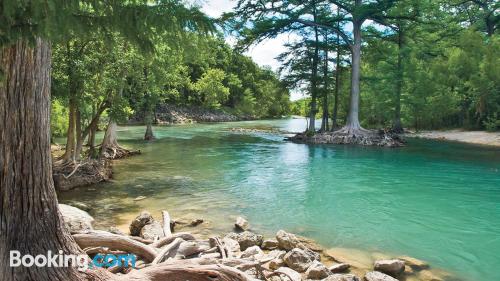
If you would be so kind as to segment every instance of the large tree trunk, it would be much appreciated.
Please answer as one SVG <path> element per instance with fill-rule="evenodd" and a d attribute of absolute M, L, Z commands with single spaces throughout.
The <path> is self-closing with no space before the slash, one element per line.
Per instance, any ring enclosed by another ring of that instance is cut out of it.
<path fill-rule="evenodd" d="M 403 34 L 400 26 L 399 28 L 398 41 L 397 69 L 396 91 L 395 104 L 395 114 L 392 126 L 392 130 L 396 133 L 403 133 L 403 129 L 401 119 L 401 95 L 403 84 L 403 75 L 402 56 Z"/>
<path fill-rule="evenodd" d="M 353 20 L 353 29 L 354 43 L 352 46 L 352 62 L 351 85 L 351 90 L 350 105 L 347 119 L 347 123 L 343 130 L 347 131 L 350 134 L 354 134 L 358 133 L 362 129 L 359 122 L 359 111 L 360 89 L 360 75 L 361 47 L 361 31 L 362 21 Z"/>
<path fill-rule="evenodd" d="M 28 254 L 35 256 L 39 254 L 47 255 L 47 250 L 57 254 L 60 249 L 66 254 L 81 252 L 63 224 L 58 205 L 53 183 L 50 146 L 50 79 L 51 59 L 50 44 L 38 38 L 34 44 L 24 41 L 19 41 L 13 45 L 0 50 L 1 65 L 4 76 L 0 86 L 0 163 L 0 267 L 2 271 L 1 279 L 5 281 L 18 280 L 35 280 L 39 281 L 50 280 L 82 280 L 90 278 L 91 271 L 83 273 L 72 267 L 9 267 L 9 251 L 14 250 L 20 251 L 21 255 Z"/>
<path fill-rule="evenodd" d="M 318 40 L 319 42 L 318 33 L 318 28 L 314 26 L 315 40 L 315 44 L 314 55 L 312 63 L 311 87 L 311 99 L 309 119 L 309 124 L 308 131 L 314 133 L 315 131 L 315 120 L 317 111 L 316 106 L 317 108 L 317 75 L 318 61 L 319 51 Z M 314 7 L 314 22 L 316 22 L 316 7 Z"/>
<path fill-rule="evenodd" d="M 70 97 L 69 102 L 69 109 L 68 128 L 67 132 L 65 152 L 62 158 L 64 162 L 71 162 L 75 161 L 76 141 L 75 143 L 76 127 L 76 117 L 77 113 L 76 112 L 77 108 L 76 103 L 74 97 Z"/>
<path fill-rule="evenodd" d="M 328 50 L 329 49 L 325 48 L 325 57 L 324 61 L 323 78 L 324 82 L 323 103 L 323 108 L 322 119 L 321 132 L 325 132 L 329 130 L 329 124 L 328 103 Z M 325 31 L 325 44 L 328 45 L 328 35 Z"/>

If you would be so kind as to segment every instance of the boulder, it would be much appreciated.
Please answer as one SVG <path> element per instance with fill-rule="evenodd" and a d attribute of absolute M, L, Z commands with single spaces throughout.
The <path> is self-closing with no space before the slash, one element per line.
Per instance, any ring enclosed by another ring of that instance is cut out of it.
<path fill-rule="evenodd" d="M 161 238 L 165 236 L 161 224 L 157 221 L 153 220 L 152 222 L 143 226 L 140 232 L 140 236 L 145 239 L 151 240 L 155 240 L 159 238 Z"/>
<path fill-rule="evenodd" d="M 360 281 L 360 279 L 356 276 L 352 274 L 333 274 L 322 280 L 323 281 Z"/>
<path fill-rule="evenodd" d="M 92 217 L 86 212 L 82 210 L 75 207 L 63 204 L 59 204 L 59 209 L 62 215 L 65 226 L 69 229 L 70 233 L 74 233 L 83 231 L 94 230 L 92 225 L 94 221 L 93 217 Z"/>
<path fill-rule="evenodd" d="M 285 265 L 284 260 L 281 258 L 277 258 L 272 260 L 271 260 L 268 265 L 271 270 L 276 270 L 281 267 Z"/>
<path fill-rule="evenodd" d="M 301 281 L 302 279 L 301 274 L 296 271 L 290 268 L 284 267 L 280 267 L 279 269 L 274 272 L 283 273 L 289 278 L 283 278 L 280 280 L 287 281 Z"/>
<path fill-rule="evenodd" d="M 203 219 L 199 218 L 195 219 L 193 219 L 189 224 L 189 226 L 194 227 L 195 227 L 203 223 L 204 221 Z"/>
<path fill-rule="evenodd" d="M 310 255 L 303 250 L 298 248 L 294 248 L 286 254 L 283 258 L 284 261 L 287 266 L 299 272 L 303 272 L 307 270 L 314 260 Z"/>
<path fill-rule="evenodd" d="M 398 280 L 392 277 L 381 272 L 380 272 L 377 271 L 367 272 L 364 278 L 365 281 L 398 281 Z"/>
<path fill-rule="evenodd" d="M 241 251 L 243 251 L 250 247 L 255 246 L 261 246 L 263 241 L 263 237 L 262 235 L 258 235 L 248 231 L 245 231 L 241 233 L 230 233 L 225 236 L 238 242 L 240 246 Z"/>
<path fill-rule="evenodd" d="M 145 211 L 143 211 L 132 221 L 129 228 L 130 231 L 130 235 L 134 236 L 138 236 L 141 234 L 141 230 L 145 225 L 150 223 L 154 220 L 152 216 L 149 212 Z"/>
<path fill-rule="evenodd" d="M 240 216 L 236 218 L 235 227 L 237 230 L 244 231 L 248 230 L 249 226 L 249 224 L 247 220 Z"/>
<path fill-rule="evenodd" d="M 273 250 L 277 248 L 278 246 L 278 242 L 276 240 L 270 239 L 268 239 L 263 241 L 261 248 L 265 250 Z"/>
<path fill-rule="evenodd" d="M 350 265 L 346 263 L 340 263 L 338 264 L 333 265 L 328 269 L 333 273 L 341 273 L 347 271 L 350 267 Z"/>
<path fill-rule="evenodd" d="M 407 265 L 413 269 L 416 270 L 420 270 L 427 269 L 430 267 L 428 263 L 419 259 L 407 256 L 402 256 L 397 259 L 404 261 L 406 265 Z"/>
<path fill-rule="evenodd" d="M 320 262 L 316 261 L 313 261 L 313 262 L 306 271 L 305 275 L 307 279 L 319 280 L 327 277 L 331 274 L 330 270 L 324 265 Z"/>
<path fill-rule="evenodd" d="M 435 275 L 432 271 L 428 270 L 423 270 L 419 272 L 418 276 L 419 280 L 424 281 L 443 281 L 443 279 Z"/>
<path fill-rule="evenodd" d="M 261 255 L 264 254 L 262 250 L 261 250 L 259 246 L 253 246 L 246 249 L 246 250 L 241 253 L 241 258 L 248 258 L 253 257 L 257 255 Z"/>
<path fill-rule="evenodd" d="M 382 272 L 388 274 L 392 276 L 396 276 L 404 272 L 405 264 L 405 262 L 401 260 L 397 259 L 392 259 L 394 260 L 381 260 L 375 261 L 374 266 L 374 270 Z"/>
<path fill-rule="evenodd" d="M 287 232 L 283 230 L 279 230 L 276 235 L 276 239 L 278 243 L 278 247 L 281 249 L 288 251 L 298 247 L 300 243 L 299 239 L 293 234 Z"/>

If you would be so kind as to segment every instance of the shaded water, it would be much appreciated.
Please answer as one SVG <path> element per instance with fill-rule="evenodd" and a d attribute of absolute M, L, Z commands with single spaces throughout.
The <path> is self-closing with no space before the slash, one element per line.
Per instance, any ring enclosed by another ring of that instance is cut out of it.
<path fill-rule="evenodd" d="M 310 237 L 327 247 L 357 248 L 370 251 L 409 255 L 429 261 L 432 265 L 458 274 L 466 280 L 498 280 L 500 273 L 500 149 L 445 142 L 411 140 L 407 147 L 396 149 L 372 147 L 321 145 L 312 146 L 281 141 L 284 135 L 259 132 L 233 132 L 228 129 L 235 127 L 256 128 L 273 128 L 288 131 L 301 131 L 305 126 L 305 120 L 291 119 L 287 120 L 188 125 L 154 128 L 158 140 L 151 143 L 139 142 L 144 132 L 144 127 L 120 127 L 118 134 L 122 145 L 142 149 L 142 155 L 114 162 L 114 182 L 74 190 L 60 195 L 61 201 L 77 200 L 88 204 L 93 208 L 91 212 L 100 227 L 115 225 L 125 229 L 132 218 L 142 209 L 150 210 L 159 218 L 159 211 L 166 208 L 174 218 L 184 217 L 188 218 L 203 217 L 206 221 L 202 235 L 211 232 L 223 233 L 231 230 L 236 215 L 244 215 L 250 222 L 253 230 L 271 236 L 280 228 Z M 136 196 L 147 196 L 145 200 L 134 202 Z"/>

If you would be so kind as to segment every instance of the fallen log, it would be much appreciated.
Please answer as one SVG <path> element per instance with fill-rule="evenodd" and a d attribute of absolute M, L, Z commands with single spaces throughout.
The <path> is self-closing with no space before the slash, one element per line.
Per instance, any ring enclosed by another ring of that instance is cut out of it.
<path fill-rule="evenodd" d="M 166 259 L 175 257 L 177 253 L 177 249 L 178 249 L 180 245 L 184 240 L 180 238 L 175 238 L 175 240 L 160 251 L 156 257 L 151 263 L 153 264 L 157 264 L 162 262 L 162 261 Z"/>
<path fill-rule="evenodd" d="M 161 238 L 150 245 L 152 247 L 156 248 L 160 248 L 168 244 L 169 244 L 177 238 L 180 238 L 186 241 L 194 240 L 196 239 L 192 234 L 185 232 L 178 232 L 180 233 L 176 233 L 169 237 L 165 237 Z"/>

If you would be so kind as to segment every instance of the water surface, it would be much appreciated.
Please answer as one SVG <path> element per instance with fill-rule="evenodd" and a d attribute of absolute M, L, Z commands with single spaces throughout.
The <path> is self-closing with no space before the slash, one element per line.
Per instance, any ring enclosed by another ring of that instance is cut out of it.
<path fill-rule="evenodd" d="M 120 127 L 118 135 L 123 145 L 143 150 L 142 155 L 114 162 L 114 181 L 60 194 L 61 201 L 78 200 L 94 207 L 91 212 L 100 227 L 115 225 L 124 228 L 140 210 L 146 209 L 158 216 L 161 209 L 169 210 L 173 217 L 202 218 L 206 220 L 201 234 L 212 232 L 222 233 L 231 231 L 235 216 L 243 215 L 251 222 L 252 230 L 271 236 L 280 228 L 310 237 L 327 247 L 353 248 L 396 255 L 405 254 L 429 261 L 434 266 L 459 275 L 465 280 L 498 280 L 500 256 L 500 149 L 454 143 L 411 139 L 407 147 L 397 149 L 338 145 L 308 145 L 283 142 L 283 135 L 263 132 L 234 132 L 229 129 L 234 127 L 302 131 L 306 121 L 299 119 L 284 120 L 155 127 L 156 141 L 149 143 L 140 140 L 144 132 L 144 127 Z M 145 200 L 134 202 L 136 196 L 147 196 Z"/>

